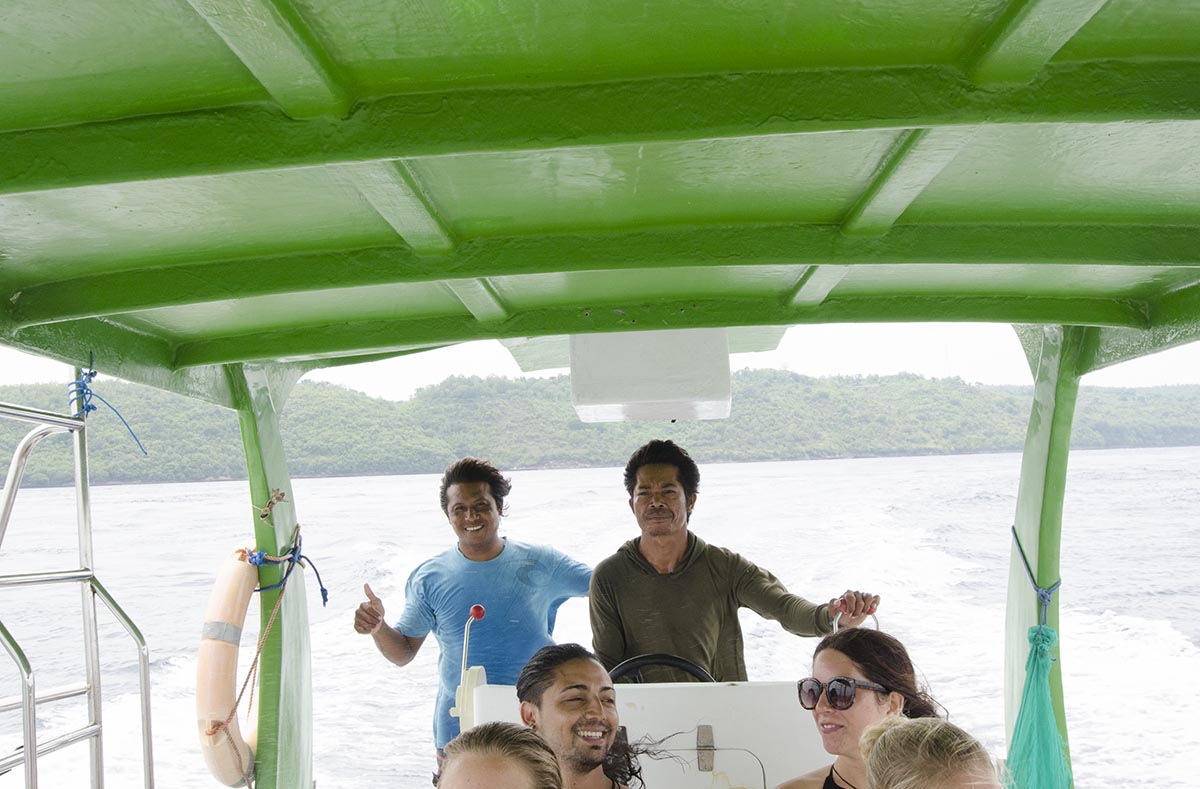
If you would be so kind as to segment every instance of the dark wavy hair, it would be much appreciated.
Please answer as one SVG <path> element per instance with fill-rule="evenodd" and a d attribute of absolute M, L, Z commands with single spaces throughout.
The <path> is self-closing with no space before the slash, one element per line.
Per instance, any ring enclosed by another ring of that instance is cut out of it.
<path fill-rule="evenodd" d="M 501 515 L 507 515 L 503 501 L 511 491 L 511 480 L 503 476 L 501 472 L 488 461 L 466 456 L 447 467 L 442 477 L 440 487 L 440 504 L 444 513 L 448 513 L 448 488 L 453 484 L 482 482 L 486 483 Z"/>
<path fill-rule="evenodd" d="M 516 693 L 519 701 L 527 701 L 539 707 L 545 692 L 554 682 L 556 669 L 563 664 L 576 660 L 589 660 L 599 663 L 598 658 L 589 650 L 578 644 L 569 643 L 549 645 L 538 650 L 527 662 L 520 672 L 516 682 Z"/>
<path fill-rule="evenodd" d="M 823 638 L 814 651 L 814 658 L 826 649 L 832 649 L 842 653 L 855 663 L 866 679 L 904 696 L 903 716 L 910 718 L 931 718 L 942 717 L 938 708 L 944 709 L 923 689 L 918 687 L 914 667 L 908 654 L 901 642 L 889 634 L 868 628 L 845 628 Z"/>
<path fill-rule="evenodd" d="M 569 643 L 550 645 L 539 649 L 522 668 L 515 685 L 518 701 L 529 702 L 540 708 L 545 691 L 554 683 L 556 668 L 575 660 L 590 660 L 602 666 L 595 654 L 579 644 Z M 644 787 L 638 756 L 649 751 L 639 745 L 630 745 L 624 727 L 619 727 L 613 745 L 606 754 L 603 769 L 605 775 L 617 784 L 633 787 Z"/>
<path fill-rule="evenodd" d="M 669 440 L 652 440 L 636 450 L 630 458 L 624 470 L 624 482 L 628 494 L 632 497 L 637 483 L 637 472 L 642 466 L 654 464 L 674 465 L 678 470 L 678 476 L 687 499 L 691 499 L 698 491 L 700 473 L 696 463 L 685 450 Z"/>

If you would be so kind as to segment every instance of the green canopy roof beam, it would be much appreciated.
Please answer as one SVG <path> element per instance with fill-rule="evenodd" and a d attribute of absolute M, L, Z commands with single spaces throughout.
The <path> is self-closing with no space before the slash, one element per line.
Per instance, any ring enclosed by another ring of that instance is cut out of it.
<path fill-rule="evenodd" d="M 315 369 L 323 369 L 381 361 L 443 348 L 450 347 L 453 343 L 414 347 L 413 348 L 382 353 L 349 355 L 337 357 L 330 357 L 304 362 L 291 362 L 292 366 L 304 365 L 306 372 Z"/>
<path fill-rule="evenodd" d="M 1109 225 L 898 225 L 884 236 L 847 236 L 835 225 L 747 225 L 476 239 L 463 242 L 443 256 L 422 256 L 403 246 L 201 262 L 146 268 L 25 287 L 0 296 L 12 326 L 23 327 L 229 299 L 394 283 L 490 278 L 557 272 L 668 268 L 719 264 L 725 266 L 899 264 L 1035 264 L 1200 266 L 1200 227 Z"/>
<path fill-rule="evenodd" d="M 231 49 L 288 116 L 295 118 L 326 116 L 343 117 L 350 111 L 352 99 L 337 77 L 334 64 L 292 5 L 286 0 L 186 0 Z"/>
<path fill-rule="evenodd" d="M 262 789 L 312 786 L 311 669 L 304 569 L 298 567 L 290 577 L 277 618 L 261 653 L 259 673 L 260 686 L 255 697 L 258 711 L 258 742 L 255 757 L 256 786 Z M 299 371 L 275 365 L 239 365 L 227 367 L 228 382 L 236 407 L 245 453 L 252 505 L 260 508 L 267 504 L 272 490 L 280 490 L 286 495 L 266 519 L 251 515 L 257 548 L 277 556 L 289 552 L 297 521 L 278 420 L 288 393 L 300 376 Z M 277 589 L 260 593 L 260 625 L 265 628 L 281 592 Z M 260 586 L 277 583 L 282 577 L 281 566 L 264 565 L 259 571 Z"/>
<path fill-rule="evenodd" d="M 1140 303 L 1107 300 L 944 296 L 872 298 L 833 298 L 818 307 L 786 305 L 782 297 L 773 305 L 757 299 L 658 300 L 649 304 L 597 304 L 590 307 L 568 307 L 528 310 L 503 322 L 482 323 L 471 316 L 429 317 L 327 325 L 306 325 L 233 337 L 203 339 L 182 343 L 176 350 L 175 367 L 279 358 L 298 359 L 354 353 L 377 353 L 407 347 L 474 340 L 615 331 L 781 325 L 823 322 L 896 322 L 913 321 L 1046 323 L 1051 316 L 1099 325 L 1135 327 L 1145 326 L 1145 311 Z"/>
<path fill-rule="evenodd" d="M 454 246 L 454 242 L 435 210 L 430 199 L 406 163 L 399 161 L 382 161 L 356 165 L 334 166 L 330 168 L 360 193 L 377 212 L 417 254 L 438 254 L 450 251 Z"/>
<path fill-rule="evenodd" d="M 445 282 L 446 286 L 479 322 L 501 321 L 510 317 L 511 311 L 507 308 L 491 283 L 485 277 L 477 280 L 450 280 Z"/>
<path fill-rule="evenodd" d="M 1154 324 L 1174 327 L 1180 336 L 1188 336 L 1195 340 L 1197 330 L 1196 317 L 1200 312 L 1200 281 L 1188 287 L 1180 289 L 1164 297 L 1155 304 L 1151 314 Z"/>
<path fill-rule="evenodd" d="M 1166 296 L 1153 305 L 1150 311 L 1152 325 L 1144 330 L 1105 328 L 1100 331 L 1099 348 L 1089 372 L 1129 360 L 1200 340 L 1200 320 L 1196 316 L 1200 315 L 1200 282 Z"/>
<path fill-rule="evenodd" d="M 841 228 L 846 234 L 879 235 L 888 232 L 909 206 L 968 143 L 974 132 L 972 128 L 951 128 L 940 129 L 912 129 L 901 133 L 892 149 L 886 155 L 869 187 L 849 212 Z"/>
<path fill-rule="evenodd" d="M 473 89 L 393 96 L 361 102 L 347 119 L 318 118 L 298 122 L 270 106 L 244 105 L 166 116 L 145 117 L 0 134 L 0 194 L 95 184 L 473 152 L 531 150 L 663 140 L 690 140 L 865 129 L 899 129 L 991 123 L 1112 122 L 1200 119 L 1200 62 L 1190 61 L 1107 61 L 1099 67 L 1084 63 L 1053 63 L 1034 84 L 1002 89 L 973 85 L 955 65 L 768 72 L 673 77 L 593 84 Z"/>
<path fill-rule="evenodd" d="M 1097 329 L 1074 326 L 1044 326 L 1040 338 L 1028 331 L 1023 338 L 1031 366 L 1035 371 L 1034 397 L 1024 450 L 1014 526 L 1040 587 L 1047 588 L 1058 581 L 1062 514 L 1072 424 L 1081 373 L 1089 368 L 1098 343 Z M 1005 661 L 1005 704 L 1007 737 L 1011 738 L 1020 704 L 1029 645 L 1027 629 L 1039 623 L 1041 607 L 1025 571 L 1017 546 L 1012 545 L 1010 553 Z M 1051 671 L 1051 693 L 1060 734 L 1068 743 L 1059 656 Z M 1059 628 L 1059 593 L 1049 605 L 1047 625 Z"/>
<path fill-rule="evenodd" d="M 785 305 L 795 307 L 813 307 L 821 305 L 837 285 L 847 274 L 849 267 L 823 265 L 821 266 L 809 266 L 801 276 L 794 287 L 785 296 L 784 301 Z"/>
<path fill-rule="evenodd" d="M 1026 83 L 1034 79 L 1052 58 L 1105 4 L 1108 0 L 1012 0 L 995 26 L 988 32 L 968 69 L 971 79 L 979 84 Z"/>
<path fill-rule="evenodd" d="M 233 407 L 222 368 L 198 366 L 183 370 L 172 370 L 173 350 L 165 341 L 139 332 L 130 331 L 108 322 L 90 319 L 37 327 L 0 335 L 4 344 L 26 352 L 55 359 L 71 366 L 86 368 L 92 359 L 97 370 L 126 380 L 193 397 L 225 407 Z"/>

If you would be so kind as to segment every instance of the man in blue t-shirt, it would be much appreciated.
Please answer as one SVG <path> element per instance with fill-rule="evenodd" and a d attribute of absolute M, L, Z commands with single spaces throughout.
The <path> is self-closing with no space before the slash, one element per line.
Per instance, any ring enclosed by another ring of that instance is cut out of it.
<path fill-rule="evenodd" d="M 393 626 L 384 627 L 385 606 L 366 583 L 363 588 L 367 599 L 354 614 L 356 632 L 372 635 L 376 647 L 391 662 L 401 667 L 410 663 L 431 631 L 438 640 L 440 683 L 433 726 L 440 765 L 444 745 L 459 733 L 459 721 L 449 714 L 460 678 L 465 623 L 472 605 L 483 605 L 487 615 L 472 625 L 469 664 L 485 666 L 489 683 L 513 685 L 526 661 L 539 649 L 553 643 L 551 636 L 559 606 L 569 597 L 586 596 L 592 570 L 550 547 L 523 544 L 500 537 L 498 530 L 511 484 L 494 465 L 474 458 L 465 458 L 448 467 L 441 481 L 441 505 L 458 540 L 457 545 L 419 565 L 408 578 L 404 611 Z"/>

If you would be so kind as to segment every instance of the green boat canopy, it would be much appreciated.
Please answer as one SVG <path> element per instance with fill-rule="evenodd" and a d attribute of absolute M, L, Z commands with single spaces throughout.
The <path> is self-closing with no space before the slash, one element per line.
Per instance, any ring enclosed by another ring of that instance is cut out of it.
<path fill-rule="evenodd" d="M 980 321 L 1096 327 L 1100 337 L 1089 370 L 1192 340 L 1200 331 L 1200 14 L 1189 0 L 870 0 L 850 6 L 840 0 L 656 3 L 517 0 L 503 4 L 304 0 L 6 0 L 0 34 L 0 342 L 78 365 L 94 356 L 101 371 L 229 404 L 216 372 L 227 363 L 274 361 L 304 370 L 489 338 L 516 340 L 629 330 L 792 325 L 817 322 Z"/>
<path fill-rule="evenodd" d="M 277 418 L 288 389 L 305 371 L 490 338 L 503 340 L 527 369 L 561 360 L 567 337 L 645 330 L 722 328 L 730 349 L 768 348 L 791 324 L 971 320 L 1014 324 L 1031 363 L 1035 387 L 1014 523 L 1039 589 L 1056 582 L 1070 426 L 1081 375 L 1200 337 L 1200 17 L 1195 0 L 694 0 L 687 2 L 312 0 L 0 0 L 0 343 L 228 406 L 238 410 L 252 499 L 261 506 L 280 489 L 287 500 L 254 530 L 260 550 L 288 547 L 296 519 Z M 256 778 L 261 789 L 311 785 L 311 698 L 304 591 L 296 586 L 263 648 Z M 1013 556 L 1006 628 L 1006 720 L 1011 734 L 1026 676 L 1027 632 L 1040 616 L 1036 594 Z M 1063 747 L 1068 741 L 1060 671 L 1055 662 L 1044 681 Z M 1063 633 L 1055 600 L 1042 621 Z M 259 602 L 265 619 L 279 593 L 267 592 Z M 260 583 L 278 582 L 278 570 L 261 569 Z"/>

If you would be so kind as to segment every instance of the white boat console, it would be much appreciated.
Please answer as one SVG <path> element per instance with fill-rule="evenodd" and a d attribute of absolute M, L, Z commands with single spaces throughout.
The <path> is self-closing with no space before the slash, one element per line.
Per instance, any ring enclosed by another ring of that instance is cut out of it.
<path fill-rule="evenodd" d="M 619 684 L 617 692 L 619 715 L 630 742 L 659 742 L 660 758 L 640 758 L 647 789 L 690 789 L 699 787 L 768 789 L 833 760 L 823 749 L 810 713 L 800 707 L 794 682 L 747 682 L 725 683 Z M 461 706 L 463 728 L 493 720 L 520 722 L 519 709 L 514 686 L 488 684 L 481 668 L 474 667 L 467 673 L 468 703 Z"/>

